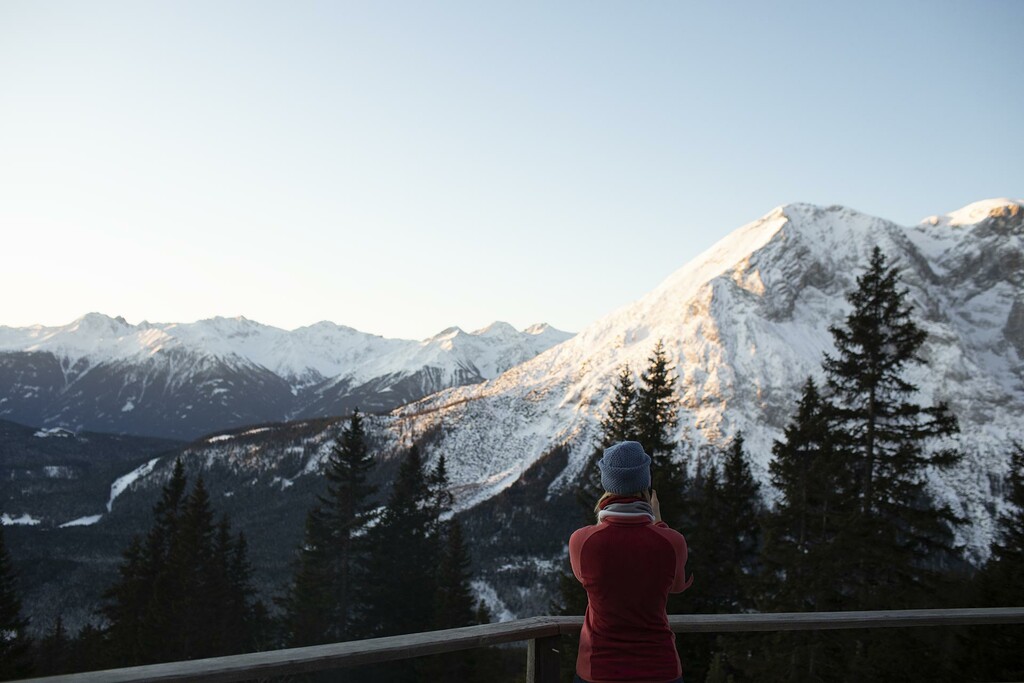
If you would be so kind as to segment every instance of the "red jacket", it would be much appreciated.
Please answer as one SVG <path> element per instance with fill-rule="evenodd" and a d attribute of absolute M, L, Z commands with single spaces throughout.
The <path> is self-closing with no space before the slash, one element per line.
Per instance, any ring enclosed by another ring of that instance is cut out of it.
<path fill-rule="evenodd" d="M 601 523 L 576 530 L 569 540 L 569 553 L 573 572 L 587 591 L 588 603 L 581 635 L 576 671 L 580 677 L 592 683 L 610 683 L 620 681 L 663 683 L 675 680 L 683 674 L 675 645 L 675 634 L 670 630 L 666 613 L 667 595 L 685 590 L 693 580 L 685 580 L 684 570 L 687 557 L 687 546 L 684 537 L 661 522 L 653 523 L 646 517 L 608 515 Z"/>

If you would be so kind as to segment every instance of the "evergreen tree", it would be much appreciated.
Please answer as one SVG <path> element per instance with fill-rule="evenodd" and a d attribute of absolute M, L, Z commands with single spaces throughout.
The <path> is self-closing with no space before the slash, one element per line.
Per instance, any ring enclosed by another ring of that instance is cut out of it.
<path fill-rule="evenodd" d="M 581 525 L 593 522 L 593 509 L 604 491 L 601 481 L 600 471 L 597 464 L 605 449 L 616 443 L 626 440 L 638 440 L 636 423 L 637 417 L 637 393 L 632 372 L 627 364 L 620 368 L 607 414 L 600 421 L 601 433 L 589 458 L 583 469 L 581 478 L 576 487 L 576 498 L 581 510 Z M 585 608 L 585 597 L 579 609 Z"/>
<path fill-rule="evenodd" d="M 991 548 L 992 552 L 990 560 L 1009 592 L 1005 596 L 1007 604 L 1024 604 L 1024 444 L 1016 443 L 1013 447 L 1010 460 L 1010 470 L 1007 485 L 1007 501 L 1010 505 L 998 517 L 998 530 Z"/>
<path fill-rule="evenodd" d="M 753 608 L 751 579 L 755 575 L 760 543 L 761 531 L 759 518 L 761 510 L 760 487 L 752 475 L 744 448 L 744 439 L 742 433 L 738 433 L 726 451 L 722 473 L 722 483 L 720 491 L 722 528 L 721 539 L 727 572 L 719 574 L 724 585 L 722 589 L 722 610 L 728 612 L 739 612 Z"/>
<path fill-rule="evenodd" d="M 607 413 L 600 423 L 602 432 L 600 443 L 601 450 L 621 441 L 637 441 L 637 406 L 638 394 L 634 383 L 632 371 L 627 364 L 622 367 L 618 374 L 613 396 Z"/>
<path fill-rule="evenodd" d="M 233 654 L 252 646 L 253 610 L 249 600 L 252 593 L 244 543 L 237 545 L 218 537 L 213 521 L 213 511 L 202 477 L 198 479 L 190 495 L 185 498 L 186 480 L 182 463 L 178 460 L 154 510 L 155 521 L 145 539 L 135 537 L 124 552 L 119 581 L 106 591 L 103 612 L 108 621 L 107 638 L 111 665 L 124 666 Z M 226 624 L 238 627 L 236 634 L 224 634 L 219 627 Z M 230 536 L 226 518 L 221 525 L 221 537 Z M 226 565 L 235 573 L 228 581 L 225 576 Z"/>
<path fill-rule="evenodd" d="M 332 600 L 333 558 L 330 553 L 329 535 L 323 515 L 315 508 L 306 515 L 303 540 L 298 550 L 292 580 L 287 593 L 279 602 L 284 611 L 282 622 L 284 642 L 291 647 L 329 643 L 334 616 L 335 606 Z"/>
<path fill-rule="evenodd" d="M 105 603 L 101 611 L 109 623 L 106 634 L 112 661 L 122 666 L 132 666 L 161 661 L 166 647 L 162 635 L 168 632 L 169 624 L 179 593 L 176 586 L 177 577 L 167 570 L 173 541 L 176 537 L 180 517 L 184 505 L 187 482 L 182 461 L 178 459 L 175 463 L 171 476 L 153 510 L 154 523 L 145 538 L 134 537 L 122 554 L 122 562 L 119 568 L 119 580 L 104 593 Z"/>
<path fill-rule="evenodd" d="M 447 472 L 446 458 L 442 453 L 438 458 L 436 465 L 427 477 L 427 484 L 430 494 L 430 513 L 434 526 L 431 533 L 440 539 L 443 535 L 442 530 L 443 524 L 441 519 L 450 513 L 454 500 L 450 490 L 450 484 Z"/>
<path fill-rule="evenodd" d="M 936 506 L 925 488 L 925 469 L 953 465 L 960 455 L 952 449 L 933 449 L 956 431 L 956 423 L 944 405 L 925 407 L 913 402 L 917 388 L 905 378 L 909 367 L 923 362 L 918 354 L 926 336 L 914 321 L 895 268 L 889 267 L 880 249 L 875 248 L 867 271 L 857 279 L 857 288 L 847 296 L 852 307 L 843 324 L 831 327 L 836 352 L 825 356 L 823 363 L 829 395 L 827 401 L 805 389 L 796 425 L 791 425 L 786 446 L 777 446 L 774 474 L 786 487 L 784 506 L 769 521 L 768 551 L 763 556 L 767 579 L 785 577 L 781 588 L 766 590 L 765 604 L 802 602 L 819 610 L 836 601 L 845 609 L 874 609 L 934 606 L 935 596 L 944 595 L 942 569 L 957 562 L 950 528 L 957 520 L 948 508 Z M 841 679 L 854 680 L 944 675 L 951 656 L 935 634 L 909 629 L 896 633 L 854 632 L 832 635 L 812 634 L 786 653 L 769 647 L 770 652 L 789 659 L 778 669 L 812 681 L 831 672 Z M 930 656 L 907 659 L 906 650 L 930 650 Z M 799 571 L 808 579 L 806 585 L 792 582 Z M 815 555 L 797 557 L 805 549 Z"/>
<path fill-rule="evenodd" d="M 991 557 L 977 579 L 978 601 L 985 606 L 995 607 L 1018 606 L 1024 604 L 1024 445 L 1017 443 L 1013 447 L 1007 484 L 1007 510 L 999 515 L 996 534 L 991 547 Z M 1024 625 L 1009 625 L 974 629 L 964 634 L 966 658 L 964 669 L 978 680 L 1024 680 L 1024 650 L 1020 647 L 1024 639 Z"/>
<path fill-rule="evenodd" d="M 813 379 L 807 379 L 794 417 L 784 431 L 783 440 L 774 442 L 769 470 L 772 483 L 780 494 L 777 505 L 765 519 L 767 539 L 763 547 L 762 560 L 770 579 L 763 594 L 764 608 L 778 611 L 829 611 L 839 607 L 839 594 L 834 578 L 848 558 L 840 557 L 834 551 L 836 538 L 843 526 L 838 498 L 851 489 L 844 479 L 845 470 L 834 456 L 828 404 L 823 400 Z"/>
<path fill-rule="evenodd" d="M 732 568 L 727 562 L 726 538 L 722 536 L 725 527 L 723 499 L 721 493 L 723 483 L 721 473 L 711 457 L 706 456 L 699 461 L 690 489 L 689 502 L 692 509 L 692 525 L 686 535 L 688 547 L 687 573 L 695 578 L 693 586 L 682 594 L 669 596 L 669 612 L 708 614 L 725 612 L 729 593 L 729 578 Z M 717 650 L 717 638 L 715 634 L 692 633 L 679 636 L 677 643 L 687 679 L 701 681 L 707 676 Z"/>
<path fill-rule="evenodd" d="M 648 361 L 648 367 L 641 375 L 641 384 L 637 391 L 635 415 L 635 432 L 638 440 L 652 459 L 652 488 L 657 491 L 665 523 L 676 529 L 685 528 L 687 510 L 686 499 L 688 483 L 685 467 L 673 458 L 677 444 L 670 438 L 678 424 L 678 399 L 675 393 L 676 374 L 674 368 L 670 366 L 663 341 L 658 340 Z"/>
<path fill-rule="evenodd" d="M 36 659 L 35 672 L 39 675 L 57 675 L 71 672 L 71 654 L 72 644 L 64 627 L 62 615 L 58 615 L 53 627 L 39 642 L 38 651 Z"/>
<path fill-rule="evenodd" d="M 0 680 L 27 677 L 31 672 L 30 652 L 31 642 L 27 634 L 28 620 L 21 615 L 21 601 L 17 591 L 15 571 L 5 545 L 3 524 L 0 524 Z"/>
<path fill-rule="evenodd" d="M 444 532 L 438 540 L 442 545 L 436 576 L 437 586 L 433 610 L 433 629 L 459 628 L 478 624 L 478 608 L 470 586 L 470 562 L 461 527 L 457 519 L 453 518 L 443 525 Z M 471 650 L 440 655 L 424 661 L 421 667 L 428 680 L 449 681 L 470 681 L 476 678 L 481 652 L 477 650 Z"/>
<path fill-rule="evenodd" d="M 328 483 L 327 490 L 307 516 L 304 540 L 299 550 L 293 580 L 283 601 L 286 641 L 292 646 L 308 645 L 349 640 L 360 637 L 365 608 L 361 586 L 365 578 L 368 551 L 363 533 L 372 516 L 370 498 L 376 489 L 367 482 L 373 459 L 367 448 L 362 416 L 357 409 L 350 418 L 328 460 L 325 475 Z"/>
<path fill-rule="evenodd" d="M 648 359 L 648 367 L 641 375 L 641 385 L 637 391 L 634 432 L 647 453 L 653 457 L 663 458 L 669 456 L 676 445 L 671 439 L 671 434 L 678 422 L 678 401 L 675 395 L 675 378 L 674 369 L 669 364 L 663 341 L 659 340 L 656 344 L 652 354 Z"/>
<path fill-rule="evenodd" d="M 218 583 L 214 552 L 214 537 L 215 529 L 209 496 L 202 477 L 198 477 L 196 483 L 187 499 L 170 553 L 168 569 L 175 586 L 175 595 L 163 634 L 164 652 L 160 659 L 183 660 L 212 656 L 217 650 L 219 635 L 215 630 L 222 607 L 223 595 L 214 591 Z"/>
<path fill-rule="evenodd" d="M 369 606 L 369 634 L 375 636 L 394 635 L 429 630 L 433 621 L 433 607 L 436 590 L 436 579 L 433 569 L 437 566 L 438 554 L 433 532 L 436 527 L 436 518 L 433 513 L 434 496 L 428 483 L 418 447 L 414 445 L 407 452 L 402 461 L 380 521 L 366 533 L 371 549 L 370 564 L 373 580 L 367 590 L 372 600 Z"/>
<path fill-rule="evenodd" d="M 944 404 L 924 408 L 913 401 L 917 388 L 904 377 L 908 366 L 923 363 L 918 354 L 927 334 L 912 320 L 906 290 L 900 287 L 896 268 L 888 266 L 880 248 L 874 248 L 868 269 L 857 281 L 858 287 L 847 297 L 853 308 L 842 325 L 831 328 L 837 354 L 826 356 L 823 364 L 832 398 L 831 410 L 837 420 L 831 437 L 852 479 L 848 504 L 851 514 L 848 532 L 857 549 L 847 574 L 851 594 L 848 607 L 863 609 L 919 606 L 922 595 L 933 594 L 938 578 L 933 566 L 954 557 L 950 527 L 957 520 L 947 508 L 937 508 L 923 486 L 925 468 L 954 464 L 960 455 L 952 450 L 928 450 L 929 441 L 956 433 L 956 422 Z"/>
<path fill-rule="evenodd" d="M 757 592 L 759 609 L 766 612 L 837 611 L 843 608 L 843 597 L 838 580 L 850 559 L 848 551 L 836 540 L 844 527 L 842 512 L 836 500 L 851 487 L 843 479 L 845 471 L 834 455 L 828 405 L 820 395 L 816 383 L 808 377 L 793 418 L 784 430 L 783 440 L 774 442 L 769 470 L 771 480 L 779 495 L 776 507 L 764 516 L 765 539 L 760 552 L 761 574 Z M 796 681 L 841 679 L 842 661 L 834 632 L 795 632 L 789 634 L 773 633 L 755 638 L 753 646 L 760 653 L 748 659 L 734 658 L 748 676 L 764 680 Z"/>
<path fill-rule="evenodd" d="M 437 495 L 424 468 L 418 446 L 412 445 L 403 458 L 383 512 L 378 523 L 367 531 L 366 538 L 370 548 L 369 574 L 372 579 L 365 588 L 367 606 L 365 626 L 367 635 L 375 637 L 429 631 L 435 624 L 434 609 L 438 594 L 438 577 L 436 572 L 440 557 L 435 509 Z M 416 681 L 422 664 L 407 660 L 378 666 L 362 674 L 360 680 L 377 680 L 398 683 Z"/>

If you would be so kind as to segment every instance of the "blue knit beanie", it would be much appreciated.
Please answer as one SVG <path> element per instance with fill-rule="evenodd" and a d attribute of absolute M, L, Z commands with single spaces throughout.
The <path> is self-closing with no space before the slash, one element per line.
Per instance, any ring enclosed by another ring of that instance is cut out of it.
<path fill-rule="evenodd" d="M 640 443 L 633 441 L 623 441 L 607 448 L 598 463 L 601 474 L 601 482 L 604 489 L 609 492 L 624 495 L 645 491 L 651 486 L 651 478 L 650 469 L 651 459 Z"/>

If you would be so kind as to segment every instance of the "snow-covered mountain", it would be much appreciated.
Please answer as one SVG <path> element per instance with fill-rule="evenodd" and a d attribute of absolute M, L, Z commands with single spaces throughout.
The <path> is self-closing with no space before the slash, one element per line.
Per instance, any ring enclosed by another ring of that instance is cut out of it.
<path fill-rule="evenodd" d="M 657 340 L 662 340 L 676 367 L 682 410 L 677 438 L 697 448 L 722 444 L 742 429 L 755 473 L 764 484 L 771 444 L 791 416 L 801 386 L 809 375 L 820 379 L 822 354 L 833 349 L 828 326 L 842 321 L 849 308 L 845 298 L 877 244 L 899 270 L 920 324 L 929 335 L 922 353 L 929 364 L 912 372 L 923 402 L 946 400 L 959 418 L 964 461 L 955 471 L 930 476 L 932 488 L 970 522 L 959 534 L 974 559 L 984 557 L 1002 501 L 1001 481 L 1007 470 L 1009 441 L 1024 440 L 1024 208 L 1021 201 L 989 200 L 906 227 L 837 206 L 786 205 L 733 232 L 638 301 L 602 317 L 573 338 L 544 328 L 517 333 L 501 323 L 469 335 L 454 328 L 417 344 L 364 338 L 354 331 L 324 323 L 289 334 L 242 320 L 219 320 L 187 326 L 128 326 L 122 321 L 90 315 L 76 324 L 103 329 L 117 344 L 63 341 L 57 330 L 0 330 L 0 349 L 12 348 L 16 335 L 35 335 L 19 352 L 76 394 L 97 370 L 121 362 L 137 368 L 139 353 L 160 356 L 151 346 L 131 352 L 146 335 L 167 334 L 165 346 L 195 384 L 212 375 L 205 395 L 248 382 L 277 382 L 283 402 L 302 396 L 344 396 L 358 387 L 411 392 L 413 383 L 459 382 L 460 373 L 477 378 L 474 385 L 449 388 L 366 421 L 367 434 L 381 464 L 373 476 L 384 492 L 403 446 L 418 440 L 429 463 L 443 452 L 474 557 L 478 593 L 494 596 L 518 616 L 545 613 L 578 511 L 569 488 L 591 450 L 621 366 L 642 370 Z M 344 424 L 333 419 L 221 431 L 155 462 L 144 454 L 83 499 L 56 508 L 25 496 L 0 511 L 12 520 L 38 521 L 39 534 L 24 543 L 50 543 L 53 558 L 65 558 L 74 534 L 97 539 L 146 517 L 179 454 L 192 471 L 202 470 L 210 491 L 251 539 L 263 585 L 277 591 L 302 531 L 302 516 L 323 485 L 319 473 Z M 199 362 L 178 337 L 225 345 Z M 53 577 L 56 592 L 79 582 L 80 568 Z M 0 411 L 8 407 L 4 363 L 9 355 L 0 354 Z M 54 478 L 46 468 L 26 468 L 22 478 Z M 251 376 L 215 375 L 220 364 Z M 25 370 L 18 392 L 32 394 Z M 60 442 L 41 429 L 31 439 Z"/>
<path fill-rule="evenodd" d="M 771 446 L 790 417 L 800 388 L 809 375 L 821 380 L 822 354 L 833 349 L 829 326 L 841 322 L 849 308 L 845 298 L 876 244 L 900 271 L 921 325 L 929 334 L 923 353 L 928 365 L 912 371 L 923 402 L 947 400 L 960 421 L 965 459 L 957 471 L 932 477 L 933 488 L 974 524 L 962 531 L 962 540 L 977 553 L 983 553 L 991 534 L 992 511 L 999 505 L 993 489 L 1006 469 L 1008 441 L 1024 437 L 1024 211 L 1020 201 L 987 200 L 909 228 L 838 206 L 786 205 L 735 231 L 638 301 L 600 319 L 569 340 L 483 384 L 450 389 L 395 410 L 395 438 L 411 439 L 445 425 L 426 453 L 443 452 L 466 508 L 509 486 L 553 447 L 566 443 L 570 452 L 566 467 L 550 486 L 553 492 L 575 479 L 592 447 L 618 371 L 625 363 L 637 371 L 644 368 L 656 341 L 660 339 L 678 370 L 682 413 L 677 438 L 695 444 L 721 444 L 742 429 L 756 474 L 765 482 Z"/>
<path fill-rule="evenodd" d="M 454 327 L 424 341 L 389 339 L 326 322 L 288 331 L 240 318 L 216 318 L 189 324 L 128 324 L 124 319 L 91 313 L 63 327 L 0 328 L 0 417 L 27 424 L 186 438 L 246 424 L 344 413 L 357 405 L 365 410 L 387 410 L 448 387 L 482 382 L 572 336 L 545 325 L 535 325 L 521 332 L 502 322 L 468 334 Z"/>

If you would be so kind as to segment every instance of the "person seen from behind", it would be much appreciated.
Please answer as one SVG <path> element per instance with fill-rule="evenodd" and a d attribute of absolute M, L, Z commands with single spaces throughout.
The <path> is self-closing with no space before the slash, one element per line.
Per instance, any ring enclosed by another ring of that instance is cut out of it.
<path fill-rule="evenodd" d="M 577 530 L 570 536 L 569 551 L 573 573 L 586 590 L 588 598 L 576 665 L 575 683 L 608 683 L 629 681 L 639 683 L 682 683 L 682 670 L 666 611 L 667 595 L 687 590 L 694 578 L 686 579 L 687 544 L 682 534 L 670 528 L 662 521 L 656 492 L 651 487 L 651 458 L 637 441 L 623 441 L 607 448 L 598 462 L 604 492 L 596 507 L 597 523 Z"/>

